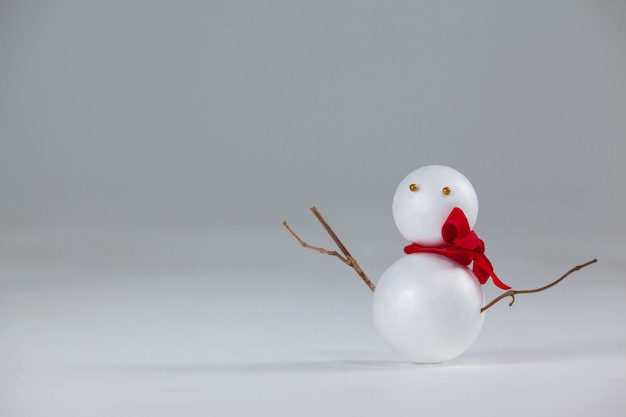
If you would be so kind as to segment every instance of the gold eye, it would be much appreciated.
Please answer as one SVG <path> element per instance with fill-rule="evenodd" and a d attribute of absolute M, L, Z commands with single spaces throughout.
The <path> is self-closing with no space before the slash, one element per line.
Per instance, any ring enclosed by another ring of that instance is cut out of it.
<path fill-rule="evenodd" d="M 416 192 L 421 188 L 416 184 L 410 184 L 409 188 L 411 192 Z"/>
<path fill-rule="evenodd" d="M 449 195 L 451 193 L 451 189 L 449 187 L 445 187 L 442 189 L 442 193 L 445 195 Z"/>

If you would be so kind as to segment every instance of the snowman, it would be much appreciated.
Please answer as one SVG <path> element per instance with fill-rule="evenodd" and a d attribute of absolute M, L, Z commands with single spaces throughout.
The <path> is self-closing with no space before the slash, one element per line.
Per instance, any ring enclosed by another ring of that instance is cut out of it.
<path fill-rule="evenodd" d="M 373 317 L 376 328 L 388 345 L 401 356 L 418 363 L 437 363 L 453 359 L 467 350 L 481 331 L 486 310 L 502 299 L 510 296 L 513 304 L 516 294 L 527 294 L 543 291 L 557 284 L 574 272 L 596 262 L 597 258 L 574 267 L 558 279 L 543 287 L 527 290 L 512 290 L 497 277 L 489 260 L 485 255 L 484 243 L 473 230 L 478 214 L 478 200 L 475 190 L 467 178 L 455 169 L 440 165 L 429 165 L 413 171 L 400 182 L 393 199 L 393 217 L 398 230 L 411 243 L 404 248 L 405 255 L 392 264 L 382 275 L 377 285 L 373 284 L 315 207 L 310 209 L 337 245 L 341 253 L 310 245 L 304 241 L 283 221 L 285 227 L 303 247 L 336 257 L 355 270 L 364 282 L 373 292 Z M 486 305 L 482 288 L 490 280 L 500 289 L 507 290 Z"/>
<path fill-rule="evenodd" d="M 485 302 L 481 285 L 490 275 L 500 288 L 509 289 L 492 272 L 491 265 L 483 253 L 484 245 L 472 230 L 478 216 L 478 202 L 476 193 L 468 179 L 459 172 L 447 166 L 431 165 L 414 170 L 400 182 L 393 199 L 393 217 L 398 230 L 412 244 L 405 248 L 406 255 L 396 261 L 384 272 L 377 285 L 373 300 L 373 313 L 375 325 L 379 333 L 392 349 L 405 358 L 420 363 L 435 363 L 453 359 L 469 348 L 479 334 L 486 314 L 480 311 Z M 474 261 L 474 271 L 465 266 Z"/>

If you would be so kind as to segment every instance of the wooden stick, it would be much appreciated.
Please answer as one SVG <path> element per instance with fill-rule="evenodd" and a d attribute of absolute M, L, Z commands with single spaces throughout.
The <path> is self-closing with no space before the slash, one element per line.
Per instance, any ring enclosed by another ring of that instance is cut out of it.
<path fill-rule="evenodd" d="M 568 276 L 574 272 L 579 270 L 598 261 L 595 258 L 590 261 L 580 265 L 578 265 L 571 269 L 559 278 L 551 283 L 545 286 L 539 288 L 527 290 L 509 290 L 494 299 L 485 306 L 481 308 L 481 313 L 485 311 L 494 305 L 501 300 L 505 298 L 510 296 L 512 299 L 508 306 L 512 306 L 515 300 L 515 294 L 524 294 L 535 293 L 543 291 L 548 289 L 554 286 L 563 280 Z"/>
<path fill-rule="evenodd" d="M 314 205 L 310 210 L 316 217 L 321 224 L 343 254 L 343 256 L 336 251 L 330 251 L 323 248 L 310 245 L 301 239 L 289 226 L 285 220 L 283 224 L 296 240 L 305 248 L 311 249 L 323 254 L 325 254 L 336 257 L 346 264 L 354 269 L 371 291 L 375 291 L 375 286 L 363 271 L 357 262 L 352 256 L 317 209 Z"/>
<path fill-rule="evenodd" d="M 350 265 L 350 261 L 342 256 L 336 251 L 330 251 L 323 248 L 317 247 L 310 245 L 302 240 L 291 228 L 285 220 L 282 224 L 283 224 L 296 240 L 305 248 L 311 249 L 319 252 L 323 254 L 331 255 L 336 257 L 348 265 Z"/>

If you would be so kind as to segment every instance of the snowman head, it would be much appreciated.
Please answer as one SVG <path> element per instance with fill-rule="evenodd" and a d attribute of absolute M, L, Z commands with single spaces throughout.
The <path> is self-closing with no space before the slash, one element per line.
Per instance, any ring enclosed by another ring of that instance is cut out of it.
<path fill-rule="evenodd" d="M 459 207 L 465 214 L 472 229 L 478 216 L 478 200 L 475 190 L 467 178 L 459 172 L 449 167 L 440 165 L 430 165 L 418 169 L 412 172 L 403 179 L 396 190 L 393 201 L 393 215 L 396 226 L 406 240 L 425 246 L 438 246 L 444 243 L 441 232 L 443 224 L 454 207 Z"/>

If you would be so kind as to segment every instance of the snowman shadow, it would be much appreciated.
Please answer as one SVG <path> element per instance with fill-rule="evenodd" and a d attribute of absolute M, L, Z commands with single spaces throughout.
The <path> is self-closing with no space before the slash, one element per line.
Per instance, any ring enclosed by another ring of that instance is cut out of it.
<path fill-rule="evenodd" d="M 467 352 L 463 355 L 454 359 L 438 363 L 418 363 L 400 359 L 391 359 L 381 351 L 321 351 L 315 352 L 317 356 L 323 357 L 327 359 L 319 362 L 330 368 L 333 362 L 338 369 L 369 370 L 399 370 L 433 368 L 452 368 L 540 364 L 578 361 L 623 355 L 626 350 L 626 344 L 604 343 L 599 341 L 595 344 L 574 345 L 528 346 L 511 349 L 489 350 Z"/>
<path fill-rule="evenodd" d="M 626 350 L 626 346 L 615 345 L 608 343 L 599 344 L 593 345 L 562 345 L 540 346 L 528 346 L 513 349 L 467 352 L 462 356 L 442 365 L 447 366 L 482 366 L 505 365 L 522 365 L 579 361 L 587 359 L 602 358 L 606 358 L 615 355 L 620 355 Z"/>
<path fill-rule="evenodd" d="M 319 358 L 319 361 L 328 365 L 334 364 L 334 368 L 348 370 L 374 371 L 379 370 L 401 370 L 414 367 L 415 363 L 405 360 L 396 356 L 391 356 L 386 352 L 382 351 L 350 350 L 319 350 L 309 353 L 313 356 Z"/>
<path fill-rule="evenodd" d="M 306 352 L 299 358 L 266 357 L 257 359 L 196 362 L 169 362 L 120 364 L 116 366 L 90 367 L 82 367 L 73 371 L 88 372 L 113 372 L 119 374 L 151 375 L 239 375 L 282 374 L 338 373 L 347 372 L 380 372 L 437 369 L 455 369 L 502 366 L 554 364 L 569 362 L 581 363 L 585 361 L 621 357 L 626 349 L 626 343 L 597 342 L 593 345 L 569 345 L 529 346 L 512 349 L 472 351 L 449 361 L 429 364 L 412 362 L 391 356 L 386 352 L 381 350 L 318 350 Z"/>

